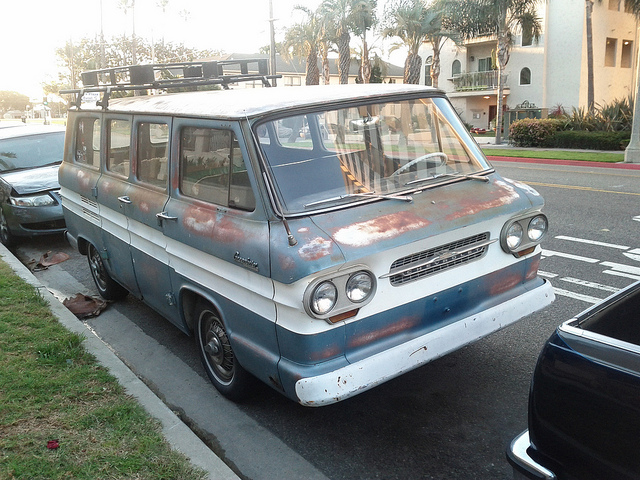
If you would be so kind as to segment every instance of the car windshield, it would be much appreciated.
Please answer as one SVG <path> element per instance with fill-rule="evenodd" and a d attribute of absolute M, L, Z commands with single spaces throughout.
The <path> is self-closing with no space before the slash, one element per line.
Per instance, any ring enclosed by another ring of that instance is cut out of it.
<path fill-rule="evenodd" d="M 291 214 L 308 212 L 313 209 L 338 206 L 367 198 L 408 200 L 402 192 L 449 181 L 453 178 L 478 178 L 477 174 L 490 168 L 481 152 L 466 130 L 450 103 L 441 97 L 374 103 L 286 117 L 258 124 L 256 133 L 278 192 L 278 196 L 284 213 Z"/>
<path fill-rule="evenodd" d="M 26 168 L 33 168 L 61 162 L 63 155 L 65 131 L 56 132 L 0 139 L 0 172 Z"/>

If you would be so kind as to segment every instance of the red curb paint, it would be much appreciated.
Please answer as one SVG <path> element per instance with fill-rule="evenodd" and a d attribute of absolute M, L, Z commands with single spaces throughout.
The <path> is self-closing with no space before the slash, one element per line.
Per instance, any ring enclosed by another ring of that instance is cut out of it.
<path fill-rule="evenodd" d="M 620 163 L 610 163 L 586 161 L 566 160 L 548 159 L 528 158 L 512 157 L 490 156 L 486 157 L 491 161 L 505 161 L 525 163 L 546 164 L 576 166 L 600 168 L 609 168 L 635 170 L 640 170 L 640 164 Z"/>

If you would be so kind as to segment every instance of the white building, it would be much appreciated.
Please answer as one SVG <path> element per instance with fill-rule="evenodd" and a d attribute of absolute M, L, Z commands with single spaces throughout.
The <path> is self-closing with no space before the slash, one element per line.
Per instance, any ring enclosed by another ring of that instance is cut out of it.
<path fill-rule="evenodd" d="M 570 113 L 572 108 L 587 108 L 587 68 L 586 15 L 585 0 L 542 0 L 537 9 L 542 25 L 542 35 L 538 42 L 532 42 L 530 36 L 518 31 L 514 38 L 510 59 L 504 71 L 506 78 L 504 96 L 505 109 L 515 109 L 521 105 L 533 104 L 545 112 L 561 105 Z M 497 73 L 491 53 L 496 49 L 496 37 L 482 37 L 468 41 L 461 47 L 448 40 L 441 52 L 441 73 L 439 77 L 439 87 L 446 91 L 464 120 L 475 127 L 488 129 L 495 126 L 491 121 L 496 117 L 497 93 Z M 631 96 L 634 91 L 638 38 L 635 17 L 624 10 L 624 0 L 604 0 L 594 2 L 592 17 L 593 36 L 594 92 L 595 103 L 600 105 Z M 430 44 L 424 43 L 420 53 L 425 62 L 420 83 L 430 84 L 429 73 L 432 50 Z"/>

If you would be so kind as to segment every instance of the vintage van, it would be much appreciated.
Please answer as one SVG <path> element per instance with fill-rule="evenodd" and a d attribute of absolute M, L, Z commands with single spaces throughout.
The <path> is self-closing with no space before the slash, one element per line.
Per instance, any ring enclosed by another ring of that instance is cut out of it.
<path fill-rule="evenodd" d="M 285 88 L 254 88 L 109 98 L 118 89 L 167 88 L 151 72 L 144 84 L 110 82 L 110 86 L 92 85 L 91 76 L 69 114 L 64 161 L 58 173 L 69 239 L 87 259 L 100 294 L 110 300 L 131 293 L 142 300 L 193 337 L 208 376 L 221 393 L 236 401 L 249 393 L 256 377 L 302 405 L 321 406 L 351 397 L 500 329 L 549 304 L 555 298 L 550 284 L 536 275 L 541 253 L 539 243 L 548 229 L 541 196 L 530 187 L 501 177 L 485 158 L 441 90 L 412 85 L 350 85 Z M 182 82 L 233 84 L 243 76 L 228 76 L 204 64 Z M 80 102 L 83 93 L 101 91 L 102 101 L 91 105 Z"/>

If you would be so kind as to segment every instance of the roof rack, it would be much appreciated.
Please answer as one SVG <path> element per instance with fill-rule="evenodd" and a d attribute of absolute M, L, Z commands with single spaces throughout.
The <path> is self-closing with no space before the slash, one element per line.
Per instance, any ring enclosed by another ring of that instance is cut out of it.
<path fill-rule="evenodd" d="M 268 59 L 245 59 L 237 60 L 182 62 L 175 63 L 125 66 L 86 71 L 81 74 L 83 88 L 65 90 L 61 90 L 60 94 L 76 94 L 75 105 L 80 110 L 83 94 L 90 92 L 98 92 L 103 94 L 101 101 L 95 103 L 106 110 L 112 92 L 188 87 L 195 87 L 209 85 L 220 85 L 225 89 L 229 89 L 229 84 L 241 82 L 260 80 L 265 87 L 270 87 L 269 79 L 280 78 L 282 75 L 268 75 Z M 251 69 L 258 73 L 248 73 L 251 64 L 258 64 Z"/>

